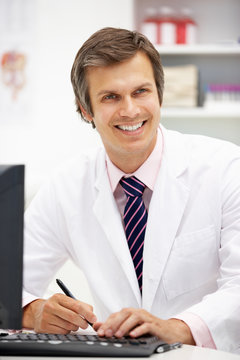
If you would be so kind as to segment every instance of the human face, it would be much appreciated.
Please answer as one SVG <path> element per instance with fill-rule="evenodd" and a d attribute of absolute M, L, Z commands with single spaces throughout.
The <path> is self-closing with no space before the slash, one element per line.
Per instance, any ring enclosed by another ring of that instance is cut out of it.
<path fill-rule="evenodd" d="M 108 155 L 114 164 L 124 171 L 123 167 L 130 161 L 136 169 L 147 159 L 155 146 L 160 115 L 160 105 L 152 67 L 150 60 L 143 52 L 139 52 L 127 61 L 108 66 L 100 67 L 90 67 L 87 72 L 87 79 L 89 87 L 89 93 L 94 116 L 92 117 L 88 114 L 85 115 L 89 121 L 93 121 L 100 135 Z"/>

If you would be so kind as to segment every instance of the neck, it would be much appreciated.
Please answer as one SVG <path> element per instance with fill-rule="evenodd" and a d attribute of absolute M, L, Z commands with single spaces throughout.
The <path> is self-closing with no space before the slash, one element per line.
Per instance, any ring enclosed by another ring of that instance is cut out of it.
<path fill-rule="evenodd" d="M 150 155 L 154 149 L 155 143 L 154 143 L 152 148 L 148 151 L 144 151 L 140 153 L 134 154 L 133 152 L 125 153 L 119 153 L 115 156 L 111 153 L 110 155 L 108 152 L 108 155 L 113 164 L 126 174 L 130 174 L 135 172 L 138 168 L 140 168 Z"/>
<path fill-rule="evenodd" d="M 152 138 L 150 138 L 148 142 L 137 147 L 132 146 L 132 147 L 127 149 L 122 146 L 122 150 L 119 146 L 116 148 L 110 147 L 105 143 L 105 149 L 112 163 L 123 172 L 126 174 L 130 174 L 135 172 L 139 168 L 143 165 L 143 164 L 148 158 L 153 151 L 157 141 L 157 129 Z"/>
<path fill-rule="evenodd" d="M 147 158 L 147 157 L 143 160 L 142 158 L 140 159 L 133 158 L 132 155 L 129 155 L 129 157 L 124 156 L 124 158 L 118 158 L 116 162 L 114 159 L 110 158 L 114 165 L 116 166 L 122 171 L 126 174 L 134 173 L 145 161 Z"/>

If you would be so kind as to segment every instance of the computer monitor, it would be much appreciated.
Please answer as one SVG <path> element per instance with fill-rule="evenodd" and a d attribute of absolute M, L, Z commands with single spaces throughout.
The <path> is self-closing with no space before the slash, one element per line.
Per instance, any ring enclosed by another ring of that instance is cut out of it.
<path fill-rule="evenodd" d="M 22 317 L 22 284 L 23 262 L 23 224 L 24 202 L 24 165 L 0 165 L 0 329 L 21 329 Z"/>

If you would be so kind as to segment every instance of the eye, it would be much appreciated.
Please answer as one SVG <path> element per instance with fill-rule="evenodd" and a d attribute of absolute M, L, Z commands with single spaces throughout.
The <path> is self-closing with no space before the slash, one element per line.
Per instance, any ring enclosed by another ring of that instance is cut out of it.
<path fill-rule="evenodd" d="M 148 90 L 146 88 L 142 88 L 135 91 L 135 93 L 136 95 L 146 93 Z"/>
<path fill-rule="evenodd" d="M 113 100 L 117 99 L 117 95 L 113 94 L 107 94 L 109 95 L 105 95 L 103 98 L 103 100 Z"/>

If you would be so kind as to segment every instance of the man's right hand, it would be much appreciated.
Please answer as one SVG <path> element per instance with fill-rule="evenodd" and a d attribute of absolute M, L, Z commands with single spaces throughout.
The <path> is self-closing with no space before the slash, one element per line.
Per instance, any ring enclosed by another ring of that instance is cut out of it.
<path fill-rule="evenodd" d="M 25 306 L 23 310 L 23 315 L 22 326 L 25 328 L 32 329 L 36 332 L 41 333 L 45 333 L 66 334 L 72 331 L 77 331 L 79 327 L 83 329 L 87 329 L 88 325 L 84 318 L 90 322 L 95 323 L 97 319 L 93 312 L 93 307 L 90 305 L 62 294 L 55 294 L 47 300 L 42 299 L 38 299 Z"/>

